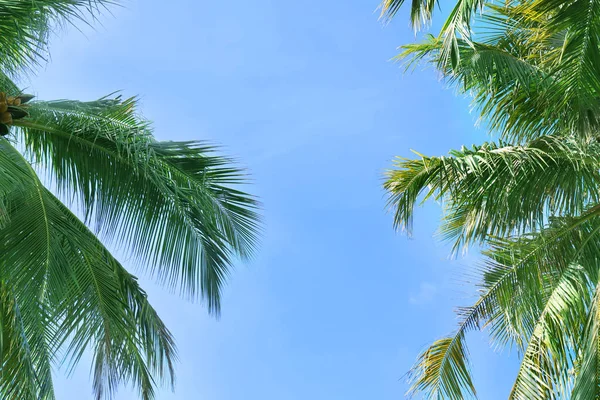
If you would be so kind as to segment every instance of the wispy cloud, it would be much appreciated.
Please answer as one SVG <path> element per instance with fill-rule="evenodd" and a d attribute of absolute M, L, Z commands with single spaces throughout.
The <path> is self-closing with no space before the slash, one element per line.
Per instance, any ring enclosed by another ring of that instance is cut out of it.
<path fill-rule="evenodd" d="M 422 282 L 419 287 L 419 289 L 417 293 L 412 292 L 409 298 L 409 301 L 411 304 L 420 305 L 431 303 L 434 299 L 437 292 L 437 286 L 431 283 L 427 282 Z"/>

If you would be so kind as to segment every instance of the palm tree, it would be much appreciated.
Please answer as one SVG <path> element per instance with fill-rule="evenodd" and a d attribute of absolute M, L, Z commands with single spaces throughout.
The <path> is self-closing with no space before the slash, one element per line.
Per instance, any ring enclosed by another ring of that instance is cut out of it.
<path fill-rule="evenodd" d="M 259 229 L 256 199 L 238 188 L 246 180 L 244 172 L 215 152 L 215 147 L 199 142 L 162 142 L 154 139 L 150 123 L 137 116 L 135 98 L 107 97 L 94 101 L 34 101 L 32 96 L 23 93 L 13 79 L 25 71 L 32 71 L 45 60 L 49 35 L 56 26 L 92 17 L 112 0 L 0 0 L 0 340 L 0 397 L 7 399 L 54 399 L 51 370 L 56 365 L 75 366 L 87 350 L 93 352 L 93 388 L 97 398 L 110 397 L 121 383 L 134 384 L 143 399 L 153 399 L 156 386 L 162 382 L 173 382 L 176 353 L 173 337 L 150 304 L 136 278 L 105 248 L 104 243 L 118 245 L 154 278 L 192 298 L 203 298 L 212 314 L 220 311 L 220 292 L 235 259 L 251 256 Z M 81 213 L 81 221 L 67 205 Z"/>
<path fill-rule="evenodd" d="M 484 261 L 480 267 L 479 299 L 471 307 L 458 308 L 459 326 L 452 334 L 435 342 L 421 354 L 410 373 L 411 391 L 430 399 L 464 399 L 477 395 L 471 376 L 465 337 L 467 331 L 487 329 L 494 343 L 501 347 L 515 345 L 522 356 L 521 365 L 510 394 L 510 399 L 585 399 L 600 398 L 600 150 L 598 129 L 600 97 L 600 3 L 593 1 L 524 0 L 524 1 L 485 5 L 485 14 L 462 22 L 476 28 L 457 34 L 444 29 L 438 37 L 430 36 L 424 42 L 405 46 L 401 58 L 408 58 L 410 64 L 425 59 L 434 64 L 448 81 L 471 94 L 481 116 L 499 137 L 498 141 L 451 152 L 449 156 L 398 159 L 385 184 L 395 213 L 395 225 L 410 231 L 414 205 L 421 199 L 433 198 L 444 201 L 445 211 L 440 233 L 453 242 L 456 250 L 472 244 L 483 248 Z"/>

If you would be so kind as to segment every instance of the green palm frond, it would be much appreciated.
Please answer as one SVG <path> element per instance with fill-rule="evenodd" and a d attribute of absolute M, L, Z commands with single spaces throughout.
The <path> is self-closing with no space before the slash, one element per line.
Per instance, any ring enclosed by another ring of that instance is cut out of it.
<path fill-rule="evenodd" d="M 0 30 L 2 34 L 0 38 L 0 69 L 8 73 L 16 73 L 39 64 L 39 62 L 47 60 L 48 54 L 48 40 L 53 31 L 65 23 L 74 23 L 93 19 L 97 13 L 108 6 L 117 4 L 117 0 L 33 0 L 29 1 L 15 0 L 1 0 L 0 5 Z"/>
<path fill-rule="evenodd" d="M 580 361 L 572 391 L 569 398 L 574 400 L 595 399 L 600 396 L 600 316 L 600 284 L 597 285 L 582 338 L 582 345 L 580 351 Z"/>
<path fill-rule="evenodd" d="M 247 176 L 228 159 L 217 155 L 213 146 L 197 142 L 159 142 L 153 138 L 150 124 L 136 116 L 134 99 L 123 100 L 117 97 L 90 102 L 63 101 L 27 103 L 25 118 L 13 119 L 9 137 L 0 139 L 0 248 L 2 254 L 0 284 L 10 288 L 3 312 L 1 354 L 6 363 L 0 378 L 0 394 L 15 398 L 50 399 L 54 397 L 50 372 L 53 365 L 66 364 L 73 368 L 87 349 L 94 352 L 94 388 L 97 398 L 110 398 L 120 385 L 132 382 L 143 399 L 153 399 L 158 383 L 174 383 L 175 345 L 170 333 L 151 306 L 135 278 L 120 265 L 84 223 L 92 225 L 101 237 L 124 248 L 137 257 L 140 265 L 171 286 L 180 286 L 185 293 L 206 298 L 210 311 L 219 312 L 221 289 L 234 260 L 251 256 L 255 246 L 259 223 L 257 200 L 239 189 Z M 81 221 L 42 184 L 31 164 L 46 174 L 46 179 L 68 203 L 83 210 L 86 221 Z M 21 93 L 8 76 L 2 75 L 0 91 L 14 95 Z M 63 361 L 58 360 L 59 353 L 64 353 Z"/>
<path fill-rule="evenodd" d="M 402 51 L 397 58 L 406 61 L 408 68 L 424 60 L 437 65 L 449 84 L 472 96 L 474 105 L 490 129 L 501 134 L 504 139 L 519 141 L 528 140 L 545 135 L 563 135 L 569 130 L 562 123 L 557 125 L 557 121 L 569 121 L 573 119 L 568 106 L 558 107 L 554 97 L 559 93 L 563 93 L 566 89 L 554 74 L 553 69 L 538 65 L 532 57 L 540 50 L 522 45 L 523 39 L 503 31 L 484 42 L 457 40 L 457 50 L 460 55 L 460 62 L 454 67 L 439 65 L 442 61 L 444 44 L 442 39 L 430 36 L 420 43 L 402 46 Z"/>
<path fill-rule="evenodd" d="M 486 2 L 479 0 L 458 0 L 446 22 L 443 31 L 453 26 L 462 25 L 468 29 L 472 19 L 473 12 L 478 11 L 482 11 Z M 435 7 L 440 5 L 438 0 L 412 0 L 410 13 L 411 23 L 414 28 L 418 30 L 431 21 Z M 387 20 L 393 19 L 404 4 L 405 0 L 383 0 L 381 4 L 381 16 Z"/>
<path fill-rule="evenodd" d="M 578 344 L 576 340 L 581 334 L 580 321 L 584 320 L 591 301 L 591 294 L 589 290 L 589 281 L 583 269 L 577 265 L 564 270 L 548 298 L 541 314 L 535 324 L 527 345 L 515 383 L 511 391 L 510 399 L 554 398 L 565 394 L 570 385 L 569 367 L 574 367 L 574 350 Z"/>
<path fill-rule="evenodd" d="M 57 333 L 51 325 L 45 323 L 51 316 L 39 307 L 32 307 L 31 301 L 25 300 L 25 304 L 17 298 L 16 293 L 4 282 L 1 286 L 2 293 L 0 297 L 2 304 L 0 312 L 2 356 L 3 366 L 0 375 L 0 392 L 7 398 L 37 399 L 50 400 L 54 398 L 51 368 L 53 357 L 48 337 Z"/>
<path fill-rule="evenodd" d="M 554 35 L 563 34 L 564 38 L 562 43 L 559 62 L 555 67 L 554 74 L 560 77 L 560 83 L 564 89 L 550 97 L 559 105 L 568 105 L 570 110 L 576 114 L 571 119 L 573 125 L 569 127 L 572 131 L 595 134 L 599 125 L 600 117 L 600 111 L 597 98 L 600 88 L 600 3 L 594 0 L 577 0 L 566 3 L 553 0 L 535 0 L 523 6 L 526 15 L 546 16 L 543 28 L 544 35 L 548 37 Z"/>
<path fill-rule="evenodd" d="M 132 382 L 138 387 L 144 399 L 153 399 L 155 387 L 161 380 L 174 385 L 174 369 L 173 364 L 177 357 L 174 340 L 167 328 L 149 303 L 145 292 L 140 288 L 135 277 L 127 272 L 102 245 L 80 220 L 76 218 L 62 203 L 47 190 L 46 195 L 72 224 L 81 239 L 89 241 L 91 246 L 96 249 L 96 254 L 80 256 L 81 266 L 71 260 L 71 265 L 81 269 L 69 271 L 69 275 L 73 277 L 73 282 L 65 282 L 63 286 L 70 286 L 68 292 L 58 291 L 55 301 L 60 303 L 59 309 L 62 313 L 63 319 L 60 327 L 63 332 L 68 332 L 69 336 L 62 335 L 59 339 L 58 345 L 62 347 L 67 346 L 67 356 L 64 360 L 75 367 L 84 351 L 92 346 L 95 350 L 96 364 L 94 380 L 94 387 L 99 398 L 103 393 L 112 394 L 119 383 Z M 117 303 L 111 304 L 115 295 L 121 308 L 115 308 Z M 65 297 L 70 299 L 70 304 L 64 302 Z M 69 246 L 68 242 L 63 242 L 63 246 Z M 51 282 L 58 287 L 59 282 Z M 78 247 L 71 248 L 75 253 Z M 57 274 L 54 278 L 61 279 Z"/>
<path fill-rule="evenodd" d="M 465 340 L 466 332 L 487 328 L 493 341 L 500 347 L 514 344 L 524 352 L 522 363 L 511 395 L 513 399 L 558 398 L 570 388 L 572 376 L 568 374 L 576 363 L 575 356 L 581 346 L 582 328 L 590 310 L 594 287 L 591 283 L 597 278 L 600 249 L 600 221 L 598 209 L 594 208 L 581 217 L 573 219 L 565 218 L 557 219 L 546 229 L 527 238 L 523 237 L 507 240 L 495 240 L 487 252 L 488 261 L 482 266 L 480 296 L 474 305 L 457 309 L 461 323 L 455 334 L 436 342 L 420 356 L 410 374 L 413 393 L 420 393 L 429 399 L 445 398 L 452 399 L 466 398 L 475 394 L 470 372 Z"/>
<path fill-rule="evenodd" d="M 600 104 L 597 99 L 600 91 L 600 11 L 600 5 L 594 1 L 574 1 L 559 7 L 563 2 L 544 0 L 519 2 L 501 6 L 490 5 L 486 14 L 478 18 L 480 23 L 476 32 L 459 37 L 445 31 L 437 37 L 430 36 L 422 43 L 405 45 L 399 59 L 409 59 L 409 64 L 425 59 L 435 65 L 450 83 L 471 94 L 482 117 L 491 129 L 502 134 L 505 139 L 522 141 L 547 134 L 567 136 L 573 134 L 587 138 L 597 136 Z"/>
<path fill-rule="evenodd" d="M 435 8 L 438 4 L 438 0 L 411 0 L 411 11 L 410 16 L 412 25 L 415 29 L 419 29 L 424 24 L 428 23 L 431 19 Z M 381 17 L 388 21 L 393 18 L 404 4 L 404 0 L 383 0 L 381 4 Z"/>
<path fill-rule="evenodd" d="M 30 178 L 7 196 L 9 222 L 0 232 L 0 250 L 3 255 L 1 281 L 10 286 L 14 299 L 14 313 L 22 317 L 21 323 L 26 347 L 36 357 L 42 357 L 41 361 L 33 358 L 30 368 L 36 375 L 49 369 L 50 359 L 56 356 L 61 348 L 65 348 L 71 363 L 77 363 L 85 349 L 94 349 L 96 358 L 95 389 L 99 399 L 105 393 L 111 395 L 119 383 L 132 382 L 138 387 L 143 399 L 152 399 L 154 395 L 155 377 L 170 377 L 173 372 L 172 364 L 176 355 L 172 337 L 149 304 L 134 278 L 126 272 L 86 227 L 42 185 L 31 167 L 6 140 L 2 140 L 2 153 L 15 155 L 13 159 Z M 23 381 L 24 389 L 42 391 L 42 386 Z M 6 386 L 11 388 L 14 384 L 11 380 L 3 382 Z M 18 398 L 31 398 L 29 394 Z M 52 390 L 48 384 L 45 390 Z"/>
<path fill-rule="evenodd" d="M 412 384 L 409 395 L 419 392 L 426 393 L 425 399 L 437 399 L 442 398 L 446 399 L 459 400 L 475 396 L 475 391 L 469 369 L 468 362 L 468 351 L 465 343 L 464 331 L 460 330 L 455 335 L 437 340 L 425 351 L 419 357 L 415 366 L 409 373 Z"/>
<path fill-rule="evenodd" d="M 469 42 L 471 37 L 471 25 L 475 15 L 483 13 L 486 2 L 482 0 L 457 0 L 457 1 L 445 22 L 438 37 L 442 44 L 440 51 L 441 56 L 439 65 L 443 67 L 449 66 L 456 67 L 460 60 L 461 55 L 459 51 L 459 41 L 465 41 Z M 412 26 L 415 30 L 419 30 L 430 22 L 432 18 L 434 9 L 438 4 L 438 0 L 412 0 L 410 16 Z M 382 17 L 388 20 L 393 18 L 404 3 L 404 0 L 383 0 L 381 5 L 382 13 Z"/>
<path fill-rule="evenodd" d="M 423 195 L 423 201 L 431 198 L 445 202 L 447 211 L 441 229 L 444 237 L 454 240 L 457 248 L 473 242 L 480 242 L 491 236 L 501 237 L 512 234 L 539 230 L 546 222 L 548 215 L 576 215 L 600 200 L 597 192 L 589 189 L 600 183 L 599 163 L 600 147 L 597 143 L 584 144 L 574 141 L 546 136 L 535 140 L 523 146 L 489 143 L 469 149 L 451 152 L 449 157 L 422 157 L 417 160 L 398 158 L 395 169 L 388 172 L 385 187 L 390 195 L 389 204 L 395 211 L 395 226 L 411 230 L 414 205 Z"/>
<path fill-rule="evenodd" d="M 89 222 L 93 223 L 102 238 L 122 244 L 162 281 L 172 286 L 181 285 L 183 291 L 193 296 L 200 294 L 206 299 L 211 310 L 218 313 L 221 289 L 234 257 L 247 258 L 255 248 L 255 233 L 259 226 L 256 199 L 233 187 L 244 182 L 245 172 L 231 165 L 231 160 L 215 155 L 215 147 L 197 142 L 159 142 L 153 139 L 149 125 L 135 115 L 135 99 L 105 98 L 89 103 L 68 101 L 33 102 L 28 109 L 30 117 L 13 123 L 20 129 L 27 153 L 33 162 L 47 167 L 49 177 L 56 185 L 63 196 L 77 195 Z M 120 186 L 115 182 L 128 182 Z"/>

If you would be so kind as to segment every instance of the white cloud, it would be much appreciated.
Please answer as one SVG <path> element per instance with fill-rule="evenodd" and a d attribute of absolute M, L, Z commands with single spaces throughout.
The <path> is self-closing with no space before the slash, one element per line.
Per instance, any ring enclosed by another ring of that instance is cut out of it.
<path fill-rule="evenodd" d="M 422 282 L 419 287 L 418 293 L 411 293 L 409 300 L 410 304 L 421 305 L 431 303 L 435 297 L 437 292 L 437 288 L 434 284 L 427 282 Z"/>

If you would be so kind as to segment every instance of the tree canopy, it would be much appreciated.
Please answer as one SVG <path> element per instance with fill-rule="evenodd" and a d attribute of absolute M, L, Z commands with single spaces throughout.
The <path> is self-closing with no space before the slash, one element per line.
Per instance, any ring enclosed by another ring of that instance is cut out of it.
<path fill-rule="evenodd" d="M 480 267 L 479 299 L 470 307 L 458 308 L 459 326 L 452 334 L 435 342 L 420 355 L 410 375 L 413 392 L 431 399 L 462 399 L 476 396 L 465 339 L 467 331 L 486 329 L 497 346 L 517 346 L 523 358 L 509 398 L 513 399 L 588 399 L 600 397 L 600 312 L 599 258 L 600 204 L 598 197 L 598 132 L 600 88 L 600 2 L 593 0 L 530 0 L 486 3 L 478 1 L 458 0 L 439 35 L 428 35 L 423 42 L 403 46 L 399 57 L 409 63 L 427 62 L 436 67 L 448 83 L 471 95 L 475 106 L 496 141 L 451 152 L 448 156 L 397 160 L 385 183 L 397 228 L 411 229 L 414 204 L 430 198 L 441 200 L 445 208 L 440 232 L 459 249 L 472 244 L 483 248 L 484 263 Z M 420 28 L 431 19 L 436 2 L 415 0 L 410 11 L 414 27 Z M 385 17 L 392 18 L 404 2 L 391 0 L 382 4 Z"/>

